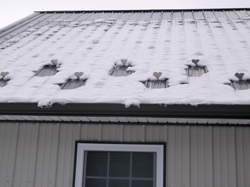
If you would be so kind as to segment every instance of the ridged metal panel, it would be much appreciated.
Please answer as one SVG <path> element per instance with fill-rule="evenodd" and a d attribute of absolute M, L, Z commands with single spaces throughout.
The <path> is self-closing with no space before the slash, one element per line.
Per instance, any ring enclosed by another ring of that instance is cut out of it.
<path fill-rule="evenodd" d="M 9 25 L 5 26 L 5 27 L 0 29 L 0 34 L 1 34 L 16 27 L 20 24 L 22 24 L 28 21 L 31 21 L 29 20 L 35 18 L 33 17 L 37 17 L 41 16 L 41 14 L 35 13 L 34 13 L 26 17 L 24 17 L 24 18 L 13 23 Z"/>
<path fill-rule="evenodd" d="M 162 12 L 153 12 L 151 19 L 151 21 L 160 21 L 162 17 Z"/>
<path fill-rule="evenodd" d="M 189 11 L 191 12 L 183 12 L 183 16 L 185 19 L 185 21 L 194 21 L 193 12 Z"/>
<path fill-rule="evenodd" d="M 79 16 L 73 21 L 76 22 L 82 22 L 83 21 L 91 15 L 91 13 L 80 13 L 82 14 L 75 14 Z"/>
<path fill-rule="evenodd" d="M 163 12 L 162 19 L 163 20 L 172 20 L 172 12 Z"/>
<path fill-rule="evenodd" d="M 143 16 L 143 12 L 136 12 L 134 13 L 133 13 L 129 19 L 130 20 L 137 21 L 141 20 L 141 19 Z"/>
<path fill-rule="evenodd" d="M 22 31 L 30 27 L 29 26 L 32 22 L 33 24 L 35 20 L 38 21 L 37 19 L 43 17 L 43 15 L 34 13 L 34 14 L 31 15 L 23 19 L 8 26 L 0 30 L 0 39 L 1 37 L 0 44 L 8 38 L 10 38 L 10 33 L 12 33 L 12 38 L 15 34 L 12 32 L 16 32 L 14 33 L 18 34 Z M 3 38 L 6 37 L 6 39 Z M 27 25 L 28 23 L 29 25 Z"/>
<path fill-rule="evenodd" d="M 57 72 L 57 67 L 55 66 L 49 65 L 47 65 L 45 66 L 37 72 L 36 73 L 35 75 L 38 76 L 42 77 L 47 76 L 51 76 L 55 75 L 58 71 Z"/>
<path fill-rule="evenodd" d="M 189 21 L 198 20 L 202 20 L 206 19 L 210 24 L 216 28 L 221 27 L 219 23 L 225 23 L 225 19 L 230 20 L 231 18 L 233 23 L 240 28 L 238 32 L 246 31 L 247 33 L 250 26 L 250 20 L 249 11 L 242 10 L 232 11 L 227 10 L 215 11 L 209 11 L 206 10 L 202 11 L 178 11 L 170 12 L 172 11 L 152 12 L 131 12 L 112 12 L 114 13 L 106 12 L 87 12 L 79 13 L 75 12 L 71 13 L 63 13 L 59 12 L 55 13 L 41 13 L 43 14 L 36 13 L 28 17 L 22 21 L 16 22 L 20 24 L 17 29 L 16 27 L 6 30 L 2 31 L 0 35 L 3 40 L 1 43 L 10 39 L 16 36 L 22 37 L 19 35 L 30 28 L 38 28 L 44 26 L 54 26 L 58 25 L 62 26 L 73 25 L 82 21 L 95 21 L 95 23 L 99 23 L 98 21 L 104 20 L 110 18 L 117 19 L 117 21 L 125 21 L 129 20 L 135 22 L 145 21 L 164 20 L 169 20 L 169 21 L 173 19 L 179 21 L 181 24 L 181 21 Z M 4 50 L 9 45 L 3 47 Z M 222 30 L 231 31 L 228 29 L 224 29 Z M 9 42 L 15 42 L 16 40 Z M 27 33 L 24 34 L 27 35 Z"/>
<path fill-rule="evenodd" d="M 116 66 L 115 68 L 114 66 L 110 72 L 110 75 L 113 76 L 117 77 L 130 75 L 131 73 L 132 75 L 133 71 L 127 71 L 127 68 L 130 66 Z"/>
<path fill-rule="evenodd" d="M 189 77 L 199 77 L 208 72 L 207 67 L 194 66 L 190 66 L 187 70 L 186 68 L 186 72 L 188 76 Z"/>
<path fill-rule="evenodd" d="M 119 19 L 119 20 L 124 21 L 126 21 L 130 19 L 130 17 L 134 14 L 130 12 L 131 13 L 123 13 Z"/>
<path fill-rule="evenodd" d="M 243 90 L 250 89 L 250 81 L 240 81 L 236 82 L 231 82 L 230 85 L 232 87 L 236 90 Z"/>
<path fill-rule="evenodd" d="M 26 23 L 24 23 L 17 28 L 14 28 L 10 30 L 8 30 L 2 34 L 1 33 L 0 39 L 1 37 L 0 44 L 1 44 L 6 41 L 20 34 L 28 29 L 32 26 L 40 25 L 41 21 L 42 23 L 44 19 L 45 20 L 51 16 L 47 14 L 39 14 L 41 15 L 37 14 L 39 15 L 34 15 L 34 18 L 30 20 Z"/>
<path fill-rule="evenodd" d="M 72 186 L 75 142 L 76 140 L 97 141 L 136 142 L 166 142 L 166 187 L 199 187 L 203 186 L 212 187 L 230 186 L 235 187 L 243 187 L 250 186 L 250 180 L 249 176 L 250 170 L 250 128 L 238 127 L 184 126 L 146 125 L 113 125 L 91 124 L 62 124 L 16 123 L 0 123 L 0 187 L 12 186 L 19 187 L 57 187 Z"/>
<path fill-rule="evenodd" d="M 144 84 L 147 88 L 154 89 L 167 88 L 168 86 L 168 84 L 167 80 L 148 80 L 150 81 L 146 81 Z"/>
<path fill-rule="evenodd" d="M 140 21 L 149 21 L 151 18 L 153 14 L 153 12 L 149 12 L 151 13 L 143 13 L 142 18 L 141 16 Z"/>
<path fill-rule="evenodd" d="M 193 15 L 196 20 L 204 20 L 204 18 L 205 20 L 204 15 L 202 11 L 196 11 L 192 13 L 194 14 Z"/>
<path fill-rule="evenodd" d="M 68 79 L 70 80 L 66 80 L 68 81 L 60 86 L 62 90 L 69 89 L 74 89 L 85 85 L 86 84 L 86 80 L 76 79 Z"/>
<path fill-rule="evenodd" d="M 0 80 L 0 87 L 2 87 L 6 86 L 8 81 L 6 80 Z"/>
<path fill-rule="evenodd" d="M 174 12 L 173 15 L 173 19 L 182 20 L 182 12 L 177 11 L 179 12 Z"/>

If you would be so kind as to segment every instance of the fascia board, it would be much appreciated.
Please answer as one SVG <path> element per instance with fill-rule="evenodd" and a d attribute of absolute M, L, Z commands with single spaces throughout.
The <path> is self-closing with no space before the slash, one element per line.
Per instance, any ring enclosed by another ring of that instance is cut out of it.
<path fill-rule="evenodd" d="M 72 103 L 63 105 L 57 104 L 52 105 L 51 107 L 43 108 L 37 106 L 37 103 L 0 103 L 0 115 L 37 115 L 60 116 L 65 116 L 63 115 L 72 116 L 117 116 L 152 117 L 161 117 L 190 118 L 216 118 L 239 119 L 250 119 L 250 105 L 200 105 L 196 106 L 188 105 L 176 105 L 144 104 L 140 104 L 140 106 L 131 106 L 127 108 L 122 104 L 108 103 Z"/>

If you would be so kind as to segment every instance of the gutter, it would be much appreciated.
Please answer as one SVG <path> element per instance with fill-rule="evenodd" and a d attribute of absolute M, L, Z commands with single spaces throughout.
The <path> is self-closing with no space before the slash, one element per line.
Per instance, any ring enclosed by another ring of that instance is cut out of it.
<path fill-rule="evenodd" d="M 127 108 L 122 104 L 106 103 L 74 103 L 63 105 L 55 104 L 48 108 L 41 108 L 37 106 L 37 103 L 0 103 L 0 115 L 26 115 L 57 116 L 110 116 L 144 117 L 155 117 L 160 118 L 164 117 L 181 118 L 195 118 L 236 119 L 250 119 L 250 105 L 200 105 L 196 106 L 188 105 L 168 105 L 166 106 L 158 104 L 140 104 L 140 107 L 135 106 L 131 106 Z"/>

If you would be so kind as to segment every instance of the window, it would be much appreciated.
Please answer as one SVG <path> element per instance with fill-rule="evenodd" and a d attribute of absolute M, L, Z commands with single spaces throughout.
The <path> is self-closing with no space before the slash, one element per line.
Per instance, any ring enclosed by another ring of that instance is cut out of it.
<path fill-rule="evenodd" d="M 164 144 L 121 144 L 91 143 L 83 143 L 77 142 L 76 146 L 77 152 L 75 170 L 75 187 L 145 187 L 163 187 L 164 169 Z"/>

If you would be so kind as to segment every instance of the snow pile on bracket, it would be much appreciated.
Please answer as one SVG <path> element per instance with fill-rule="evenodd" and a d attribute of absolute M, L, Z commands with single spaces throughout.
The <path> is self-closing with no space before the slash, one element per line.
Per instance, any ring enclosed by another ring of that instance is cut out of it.
<path fill-rule="evenodd" d="M 190 104 L 194 105 L 205 104 L 250 104 L 250 90 L 236 90 L 229 86 L 230 80 L 238 80 L 234 73 L 244 73 L 244 80 L 250 79 L 250 19 L 241 19 L 250 15 L 249 10 L 245 11 L 224 11 L 144 12 L 88 13 L 40 14 L 30 23 L 19 28 L 19 33 L 14 31 L 3 38 L 0 43 L 0 72 L 10 72 L 4 79 L 10 79 L 7 85 L 0 88 L 0 102 L 37 102 L 39 106 L 46 106 L 56 103 L 122 103 L 127 106 L 143 103 L 176 104 Z M 115 64 L 122 64 L 120 59 L 126 59 L 130 66 L 127 70 L 135 71 L 131 75 L 120 77 L 109 76 L 109 72 Z M 77 79 L 74 73 L 78 71 L 84 72 L 80 79 L 87 79 L 86 85 L 75 89 L 61 90 L 58 85 L 65 83 L 68 79 Z M 149 80 L 157 80 L 152 73 L 161 72 L 160 80 L 168 80 L 169 87 L 161 89 L 147 89 L 141 82 Z M 51 59 L 58 59 L 58 73 L 52 76 L 38 77 L 34 72 L 46 65 L 51 65 Z M 193 59 L 199 59 L 199 65 L 208 67 L 208 72 L 200 77 L 188 77 L 186 73 L 187 66 L 194 66 Z"/>

